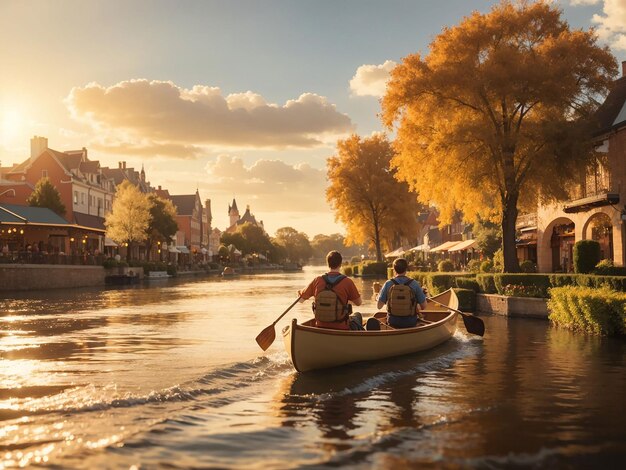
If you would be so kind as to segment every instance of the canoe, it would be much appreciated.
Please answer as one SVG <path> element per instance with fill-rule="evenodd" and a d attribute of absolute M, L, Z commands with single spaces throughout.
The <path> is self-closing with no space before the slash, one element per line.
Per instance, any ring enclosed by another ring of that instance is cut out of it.
<path fill-rule="evenodd" d="M 314 327 L 314 318 L 298 325 L 296 318 L 282 330 L 285 348 L 295 369 L 301 372 L 338 366 L 363 361 L 370 361 L 413 353 L 433 348 L 449 339 L 455 333 L 458 314 L 458 298 L 452 289 L 433 297 L 438 304 L 429 300 L 426 310 L 422 311 L 425 321 L 420 321 L 416 327 L 400 329 L 395 329 L 384 323 L 387 313 L 379 312 L 374 315 L 381 320 L 381 331 L 355 331 L 326 329 Z"/>

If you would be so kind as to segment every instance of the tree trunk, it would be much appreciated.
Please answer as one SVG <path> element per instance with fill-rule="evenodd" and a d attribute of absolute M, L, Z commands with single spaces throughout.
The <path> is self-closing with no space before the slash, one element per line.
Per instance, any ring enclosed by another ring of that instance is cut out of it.
<path fill-rule="evenodd" d="M 126 258 L 128 263 L 130 263 L 131 257 L 131 249 L 132 245 L 130 241 L 128 242 Z"/>
<path fill-rule="evenodd" d="M 518 194 L 507 194 L 503 202 L 502 231 L 502 243 L 504 262 L 504 272 L 514 273 L 520 271 L 517 255 L 516 244 L 516 223 L 518 212 L 517 204 L 518 200 Z"/>

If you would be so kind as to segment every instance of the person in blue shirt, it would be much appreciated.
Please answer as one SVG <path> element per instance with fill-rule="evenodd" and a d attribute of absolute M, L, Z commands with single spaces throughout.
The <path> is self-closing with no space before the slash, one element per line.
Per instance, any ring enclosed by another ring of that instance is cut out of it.
<path fill-rule="evenodd" d="M 389 292 L 392 286 L 396 284 L 405 284 L 411 279 L 406 276 L 406 272 L 408 268 L 408 262 L 403 258 L 397 258 L 393 264 L 394 273 L 396 274 L 393 280 L 386 281 L 379 293 L 377 299 L 377 307 L 379 310 L 388 303 Z M 419 318 L 416 305 L 415 314 L 408 316 L 398 316 L 387 313 L 387 323 L 394 328 L 404 328 L 416 326 Z M 422 309 L 426 309 L 426 297 L 424 292 L 419 284 L 416 280 L 411 280 L 408 286 L 414 293 L 417 305 Z"/>

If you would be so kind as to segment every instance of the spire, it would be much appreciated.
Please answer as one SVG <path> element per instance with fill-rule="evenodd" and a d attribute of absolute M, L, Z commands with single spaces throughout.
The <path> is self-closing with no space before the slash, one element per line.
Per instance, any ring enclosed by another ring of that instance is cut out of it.
<path fill-rule="evenodd" d="M 145 182 L 145 174 L 144 165 L 142 162 L 141 174 L 140 172 L 141 177 L 141 181 L 144 182 Z"/>

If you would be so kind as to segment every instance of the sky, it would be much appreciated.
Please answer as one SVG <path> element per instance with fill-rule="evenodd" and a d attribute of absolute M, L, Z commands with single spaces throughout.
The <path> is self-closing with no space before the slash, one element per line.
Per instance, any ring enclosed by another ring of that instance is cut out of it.
<path fill-rule="evenodd" d="M 344 233 L 326 200 L 326 159 L 335 154 L 337 140 L 356 133 L 364 137 L 383 130 L 378 114 L 388 72 L 409 53 L 428 54 L 428 44 L 447 26 L 453 26 L 473 11 L 487 12 L 498 2 L 477 0 L 224 0 L 220 1 L 92 0 L 1 0 L 0 11 L 0 164 L 5 167 L 28 159 L 32 135 L 48 137 L 49 147 L 60 151 L 87 148 L 90 160 L 99 160 L 102 166 L 117 167 L 120 160 L 138 170 L 143 166 L 150 184 L 168 189 L 171 194 L 193 194 L 197 189 L 202 200 L 211 199 L 213 226 L 223 230 L 228 226 L 228 206 L 235 197 L 242 215 L 246 205 L 272 236 L 278 228 L 289 226 L 313 236 L 317 234 Z M 596 28 L 602 45 L 608 45 L 619 62 L 626 60 L 626 0 L 556 0 L 572 28 Z"/>

